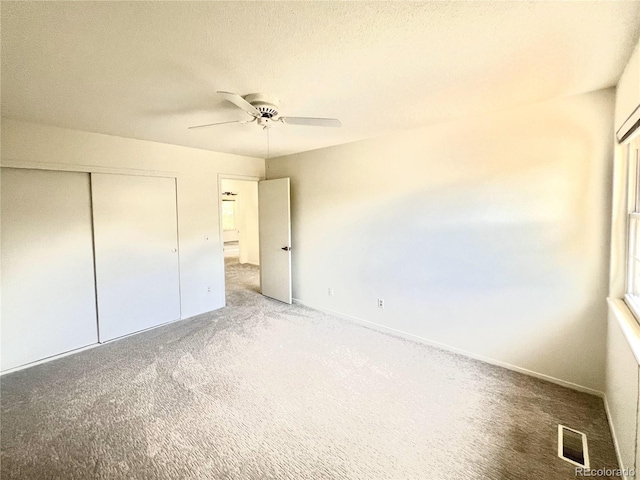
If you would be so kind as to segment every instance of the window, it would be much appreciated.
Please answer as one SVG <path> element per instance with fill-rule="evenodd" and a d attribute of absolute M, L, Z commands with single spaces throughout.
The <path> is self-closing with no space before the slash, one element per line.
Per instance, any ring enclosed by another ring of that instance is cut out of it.
<path fill-rule="evenodd" d="M 624 146 L 627 163 L 627 177 L 628 181 L 627 192 L 627 260 L 626 264 L 627 270 L 625 301 L 640 321 L 640 151 L 638 147 L 638 141 L 633 141 Z"/>
<path fill-rule="evenodd" d="M 235 200 L 222 200 L 222 225 L 224 231 L 232 230 L 236 230 L 235 213 Z"/>

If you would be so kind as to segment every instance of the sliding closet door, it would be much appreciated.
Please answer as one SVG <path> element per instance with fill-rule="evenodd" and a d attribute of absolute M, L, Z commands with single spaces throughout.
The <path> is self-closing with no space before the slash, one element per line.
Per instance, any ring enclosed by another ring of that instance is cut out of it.
<path fill-rule="evenodd" d="M 3 168 L 0 172 L 1 184 L 1 285 L 2 295 L 1 318 L 1 355 L 2 371 L 92 344 L 97 343 L 97 327 L 92 242 L 90 186 L 89 174 L 84 173 Z"/>
<path fill-rule="evenodd" d="M 176 190 L 175 178 L 106 174 L 91 174 L 93 207 L 96 277 L 100 341 L 103 342 L 180 318 L 179 265 L 178 260 Z"/>

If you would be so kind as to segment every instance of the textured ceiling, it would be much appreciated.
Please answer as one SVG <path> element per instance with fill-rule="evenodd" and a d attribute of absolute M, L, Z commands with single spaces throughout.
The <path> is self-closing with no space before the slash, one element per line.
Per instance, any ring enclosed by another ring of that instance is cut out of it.
<path fill-rule="evenodd" d="M 640 2 L 591 1 L 587 2 L 95 2 L 2 2 L 2 116 L 95 132 L 260 157 L 267 156 L 266 133 L 255 124 L 222 126 L 190 131 L 186 126 L 244 118 L 244 113 L 215 95 L 216 89 L 246 94 L 259 91 L 280 97 L 283 115 L 338 117 L 343 123 L 341 130 L 279 124 L 271 130 L 271 157 L 353 141 L 449 119 L 614 86 L 640 34 Z"/>

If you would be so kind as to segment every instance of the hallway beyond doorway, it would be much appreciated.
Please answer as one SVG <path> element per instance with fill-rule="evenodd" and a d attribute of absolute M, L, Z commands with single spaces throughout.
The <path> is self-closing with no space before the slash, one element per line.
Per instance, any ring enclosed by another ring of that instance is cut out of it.
<path fill-rule="evenodd" d="M 260 293 L 260 269 L 258 266 L 246 263 L 241 265 L 237 256 L 225 256 L 225 271 L 226 293 L 226 302 L 227 306 L 234 305 L 240 305 L 240 299 L 245 297 L 237 293 L 251 291 L 256 293 Z"/>

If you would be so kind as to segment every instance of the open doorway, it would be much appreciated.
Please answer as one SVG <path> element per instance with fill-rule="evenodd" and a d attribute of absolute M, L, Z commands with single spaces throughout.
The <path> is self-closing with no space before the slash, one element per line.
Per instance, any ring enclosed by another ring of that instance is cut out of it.
<path fill-rule="evenodd" d="M 258 180 L 250 180 L 230 178 L 220 178 L 220 205 L 222 236 L 224 252 L 225 274 L 225 287 L 227 304 L 234 303 L 235 294 L 246 291 L 260 292 L 259 220 L 258 215 Z"/>

